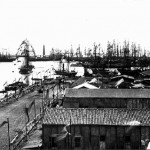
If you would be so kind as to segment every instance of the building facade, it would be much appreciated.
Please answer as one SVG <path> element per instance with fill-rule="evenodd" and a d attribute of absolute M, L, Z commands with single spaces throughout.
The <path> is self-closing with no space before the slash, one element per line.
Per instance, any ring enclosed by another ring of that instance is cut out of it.
<path fill-rule="evenodd" d="M 92 150 L 99 149 L 144 149 L 147 143 L 146 143 L 150 138 L 150 110 L 125 109 L 103 108 L 95 109 L 97 108 L 62 108 L 58 109 L 54 108 L 47 108 L 45 114 L 43 122 L 43 148 L 46 149 L 87 149 Z M 68 125 L 66 129 L 67 133 L 63 131 L 65 125 Z M 145 142 L 145 145 L 142 145 L 141 141 Z"/>
<path fill-rule="evenodd" d="M 150 107 L 150 98 L 149 89 L 85 89 L 87 88 L 81 89 L 74 89 L 68 88 L 67 90 L 66 88 L 65 96 L 63 100 L 63 107 L 68 108 L 127 108 L 132 109 L 130 108 L 136 109 L 134 108 L 141 109 L 149 109 Z"/>

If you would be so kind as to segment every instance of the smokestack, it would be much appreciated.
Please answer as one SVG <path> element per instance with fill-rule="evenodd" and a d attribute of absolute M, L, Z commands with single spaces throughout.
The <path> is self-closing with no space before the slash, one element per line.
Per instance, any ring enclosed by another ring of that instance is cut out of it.
<path fill-rule="evenodd" d="M 45 45 L 43 45 L 43 57 L 45 57 Z"/>

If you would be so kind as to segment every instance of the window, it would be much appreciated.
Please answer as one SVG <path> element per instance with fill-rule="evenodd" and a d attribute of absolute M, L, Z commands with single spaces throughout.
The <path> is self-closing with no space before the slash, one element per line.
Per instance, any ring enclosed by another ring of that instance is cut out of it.
<path fill-rule="evenodd" d="M 104 141 L 103 142 L 105 141 L 105 136 L 100 136 L 100 141 Z"/>
<path fill-rule="evenodd" d="M 57 146 L 55 141 L 55 137 L 51 137 L 49 138 L 50 148 L 53 148 Z"/>
<path fill-rule="evenodd" d="M 81 146 L 81 137 L 75 137 L 74 141 L 75 139 L 75 148 L 80 148 Z"/>

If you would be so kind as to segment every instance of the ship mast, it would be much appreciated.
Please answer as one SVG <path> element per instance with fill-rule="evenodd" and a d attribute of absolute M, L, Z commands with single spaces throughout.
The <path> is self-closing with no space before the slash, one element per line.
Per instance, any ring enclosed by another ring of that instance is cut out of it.
<path fill-rule="evenodd" d="M 23 41 L 22 41 L 21 45 L 20 45 L 16 54 L 17 59 L 19 57 L 29 57 L 29 52 L 30 54 L 30 56 L 35 57 L 36 55 L 33 47 L 29 42 L 27 39 Z"/>
<path fill-rule="evenodd" d="M 30 56 L 35 57 L 35 53 L 34 49 L 27 39 L 23 41 L 20 46 L 17 52 L 16 57 L 18 60 L 18 57 L 23 57 L 23 65 L 21 67 L 19 72 L 22 74 L 26 74 L 32 71 L 32 68 L 34 68 L 34 66 L 29 64 L 30 54 L 29 56 L 30 52 L 32 55 Z"/>

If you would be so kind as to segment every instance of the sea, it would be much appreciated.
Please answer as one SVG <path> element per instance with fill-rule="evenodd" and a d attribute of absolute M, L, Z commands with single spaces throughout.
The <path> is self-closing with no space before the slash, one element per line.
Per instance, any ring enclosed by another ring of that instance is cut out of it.
<path fill-rule="evenodd" d="M 1 74 L 0 75 L 0 90 L 4 90 L 6 85 L 19 81 L 25 83 L 29 85 L 31 85 L 33 82 L 32 78 L 39 78 L 43 79 L 45 75 L 46 76 L 49 78 L 54 78 L 54 79 L 59 75 L 55 75 L 55 73 L 54 69 L 58 70 L 61 66 L 59 61 L 39 61 L 31 62 L 32 65 L 34 65 L 34 70 L 33 68 L 32 73 L 25 75 L 23 75 L 19 73 L 19 69 L 24 63 L 24 58 L 18 58 L 18 59 L 12 62 L 1 62 L 0 65 Z M 84 72 L 84 68 L 80 66 L 81 67 L 72 67 L 71 64 L 77 62 L 71 62 L 69 65 L 70 65 L 69 70 L 73 70 L 77 71 L 77 76 L 83 76 Z M 5 93 L 0 93 L 0 98 L 3 98 L 5 95 Z M 67 69 L 68 64 L 67 63 L 63 63 L 65 64 L 65 68 Z"/>

